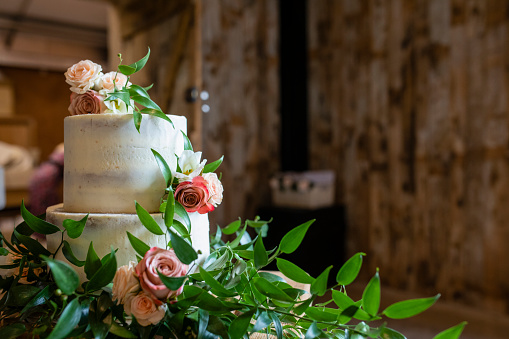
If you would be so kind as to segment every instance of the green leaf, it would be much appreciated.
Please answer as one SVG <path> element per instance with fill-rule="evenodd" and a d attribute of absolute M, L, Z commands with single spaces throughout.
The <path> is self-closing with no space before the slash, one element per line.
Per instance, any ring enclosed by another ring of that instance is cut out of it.
<path fill-rule="evenodd" d="M 137 336 L 131 332 L 126 328 L 121 326 L 115 322 L 113 322 L 111 327 L 110 328 L 110 333 L 122 338 L 137 338 Z"/>
<path fill-rule="evenodd" d="M 29 227 L 34 231 L 38 233 L 45 234 L 51 234 L 61 231 L 58 227 L 39 218 L 35 216 L 27 210 L 24 204 L 24 201 L 22 201 L 21 210 L 21 215 Z"/>
<path fill-rule="evenodd" d="M 316 280 L 299 267 L 291 262 L 287 260 L 281 258 L 277 258 L 277 266 L 280 272 L 290 279 L 300 283 L 309 284 L 313 283 Z"/>
<path fill-rule="evenodd" d="M 229 235 L 233 234 L 238 230 L 241 225 L 241 220 L 239 217 L 239 219 L 232 222 L 222 229 L 221 230 L 223 234 Z"/>
<path fill-rule="evenodd" d="M 362 299 L 362 304 L 363 308 L 366 312 L 372 316 L 376 316 L 378 312 L 380 304 L 381 293 L 380 286 L 380 280 L 378 270 L 375 275 L 369 282 L 363 292 Z"/>
<path fill-rule="evenodd" d="M 99 289 L 105 286 L 110 283 L 113 279 L 115 275 L 117 268 L 117 263 L 114 249 L 112 247 L 111 253 L 106 256 L 106 260 L 101 260 L 102 265 L 92 277 L 86 286 L 86 290 L 90 292 L 90 291 L 94 291 Z"/>
<path fill-rule="evenodd" d="M 178 233 L 181 237 L 189 239 L 190 237 L 190 235 L 188 230 L 181 222 L 177 220 L 173 220 L 173 224 L 172 226 Z"/>
<path fill-rule="evenodd" d="M 270 312 L 269 314 L 273 321 L 277 336 L 277 339 L 282 339 L 283 337 L 283 330 L 281 322 L 277 315 L 273 312 Z"/>
<path fill-rule="evenodd" d="M 161 229 L 158 224 L 155 220 L 139 203 L 135 201 L 135 208 L 140 221 L 145 228 L 152 233 L 156 235 L 164 235 L 164 233 Z"/>
<path fill-rule="evenodd" d="M 63 226 L 67 231 L 68 236 L 73 239 L 75 239 L 79 237 L 82 233 L 86 224 L 89 214 L 88 214 L 80 220 L 76 221 L 71 219 L 67 219 L 63 221 Z"/>
<path fill-rule="evenodd" d="M 331 308 L 323 307 L 308 307 L 306 310 L 306 315 L 310 317 L 314 320 L 322 322 L 333 322 L 337 321 L 338 318 L 340 313 L 340 310 Z"/>
<path fill-rule="evenodd" d="M 28 236 L 23 235 L 19 233 L 15 230 L 13 230 L 13 233 L 18 240 L 32 253 L 36 255 L 46 255 L 48 256 L 52 254 L 38 241 Z"/>
<path fill-rule="evenodd" d="M 322 334 L 322 332 L 319 328 L 318 330 L 317 323 L 315 322 L 313 322 L 306 332 L 305 337 L 305 339 L 309 339 L 317 337 L 321 334 Z"/>
<path fill-rule="evenodd" d="M 188 265 L 198 258 L 197 253 L 190 244 L 178 235 L 173 231 L 169 229 L 171 242 L 175 253 L 181 262 Z"/>
<path fill-rule="evenodd" d="M 131 97 L 132 96 L 138 95 L 142 96 L 146 96 L 149 97 L 149 95 L 146 89 L 138 85 L 132 84 L 127 88 L 127 89 Z"/>
<path fill-rule="evenodd" d="M 135 127 L 139 134 L 140 131 L 140 129 L 142 118 L 142 114 L 134 110 L 133 113 L 133 120 Z"/>
<path fill-rule="evenodd" d="M 208 272 L 202 267 L 200 267 L 200 274 L 204 281 L 210 286 L 212 293 L 221 297 L 232 297 L 236 294 L 235 293 L 229 290 L 228 290 L 220 283 Z"/>
<path fill-rule="evenodd" d="M 166 287 L 173 291 L 177 291 L 184 283 L 187 278 L 187 276 L 175 277 L 166 276 L 162 274 L 158 270 L 157 272 L 159 277 L 163 283 Z"/>
<path fill-rule="evenodd" d="M 0 250 L 0 256 L 7 256 L 10 252 L 5 248 L 1 247 Z"/>
<path fill-rule="evenodd" d="M 79 277 L 74 269 L 64 262 L 57 260 L 41 255 L 42 258 L 47 262 L 56 283 L 58 287 L 64 294 L 69 295 L 73 294 L 80 283 Z"/>
<path fill-rule="evenodd" d="M 393 339 L 407 339 L 404 335 L 397 331 L 393 329 L 385 327 L 383 327 L 380 334 L 382 338 Z"/>
<path fill-rule="evenodd" d="M 243 313 L 232 321 L 230 325 L 228 333 L 230 334 L 230 338 L 235 339 L 239 339 L 243 337 L 247 332 L 247 330 L 250 324 L 251 319 L 253 315 L 256 311 L 256 309 L 253 309 Z"/>
<path fill-rule="evenodd" d="M 198 339 L 201 339 L 206 338 L 207 334 L 208 334 L 207 327 L 209 320 L 209 314 L 206 310 L 199 309 L 198 312 L 199 321 L 198 332 Z"/>
<path fill-rule="evenodd" d="M 171 183 L 172 175 L 171 169 L 165 160 L 156 150 L 152 149 L 151 150 L 162 173 L 166 183 L 166 187 L 169 187 Z"/>
<path fill-rule="evenodd" d="M 48 301 L 53 294 L 53 288 L 51 288 L 51 285 L 47 285 L 43 290 L 40 290 L 38 294 L 31 300 L 25 306 L 20 313 L 22 314 L 31 308 L 37 306 L 44 304 Z"/>
<path fill-rule="evenodd" d="M 91 242 L 89 246 L 85 263 L 84 270 L 88 279 L 90 279 L 102 265 L 100 260 L 93 247 L 93 242 Z"/>
<path fill-rule="evenodd" d="M 258 239 L 254 247 L 254 259 L 255 267 L 259 269 L 260 268 L 266 266 L 268 262 L 268 256 L 263 243 L 262 237 L 258 237 Z"/>
<path fill-rule="evenodd" d="M 287 302 L 294 302 L 294 300 L 282 290 L 264 278 L 258 277 L 253 278 L 253 283 L 256 289 L 262 294 L 270 298 L 271 298 Z"/>
<path fill-rule="evenodd" d="M 187 135 L 183 132 L 185 131 L 181 131 L 182 135 L 183 135 L 184 143 L 184 150 L 188 150 L 193 151 L 192 143 L 191 142 Z"/>
<path fill-rule="evenodd" d="M 459 338 L 463 330 L 467 323 L 468 322 L 462 322 L 462 323 L 443 331 L 436 335 L 433 339 L 455 339 Z"/>
<path fill-rule="evenodd" d="M 338 307 L 339 309 L 344 310 L 351 306 L 355 304 L 355 303 L 349 296 L 342 292 L 336 290 L 332 290 L 332 298 L 334 302 Z"/>
<path fill-rule="evenodd" d="M 81 267 L 85 265 L 86 261 L 82 261 L 76 258 L 69 243 L 65 240 L 64 239 L 63 244 L 62 252 L 66 259 L 72 264 L 78 267 Z"/>
<path fill-rule="evenodd" d="M 135 63 L 128 65 L 130 66 L 127 66 L 136 70 L 132 73 L 140 71 L 143 67 L 144 67 L 148 60 L 150 55 L 150 48 L 148 48 L 148 51 L 146 55 Z"/>
<path fill-rule="evenodd" d="M 137 95 L 130 98 L 135 101 L 135 102 L 144 106 L 148 108 L 162 112 L 159 106 L 153 101 L 148 97 L 139 95 Z"/>
<path fill-rule="evenodd" d="M 18 285 L 11 288 L 8 292 L 6 300 L 4 305 L 18 307 L 25 306 L 34 296 L 40 292 L 40 289 L 34 286 L 30 285 Z"/>
<path fill-rule="evenodd" d="M 337 277 L 336 275 L 336 280 L 339 285 L 349 285 L 355 280 L 359 273 L 362 265 L 363 256 L 366 254 L 359 252 L 354 255 L 348 260 L 343 265 L 338 272 Z"/>
<path fill-rule="evenodd" d="M 260 313 L 253 328 L 252 332 L 258 332 L 264 329 L 272 323 L 272 319 L 271 318 L 265 310 L 264 312 Z"/>
<path fill-rule="evenodd" d="M 316 294 L 319 296 L 323 296 L 325 293 L 327 289 L 327 285 L 329 273 L 333 266 L 332 265 L 328 267 L 315 279 L 315 280 L 311 285 L 310 289 L 312 294 Z"/>
<path fill-rule="evenodd" d="M 390 318 L 395 319 L 402 319 L 412 317 L 426 310 L 434 304 L 439 298 L 440 294 L 435 295 L 437 296 L 427 298 L 423 298 L 407 300 L 398 302 L 391 305 L 386 308 L 383 312 L 383 314 Z"/>
<path fill-rule="evenodd" d="M 118 67 L 118 71 L 123 74 L 127 76 L 129 76 L 136 72 L 136 68 L 131 66 L 125 65 L 119 65 Z"/>
<path fill-rule="evenodd" d="M 57 339 L 66 338 L 67 336 L 79 322 L 81 317 L 81 309 L 78 298 L 75 298 L 66 306 L 53 330 L 47 338 L 48 339 Z"/>
<path fill-rule="evenodd" d="M 183 223 L 186 227 L 189 233 L 191 230 L 191 222 L 188 213 L 182 205 L 177 201 L 175 201 L 174 210 L 175 213 L 182 219 Z"/>
<path fill-rule="evenodd" d="M 145 243 L 130 233 L 131 232 L 126 231 L 129 241 L 131 244 L 134 250 L 142 257 L 144 257 L 145 253 L 150 249 L 150 246 Z"/>
<path fill-rule="evenodd" d="M 213 172 L 222 164 L 224 157 L 225 156 L 221 156 L 219 159 L 211 163 L 205 165 L 203 171 L 203 173 L 206 173 Z"/>
<path fill-rule="evenodd" d="M 288 232 L 282 239 L 280 243 L 280 248 L 281 252 L 289 254 L 294 252 L 298 247 L 301 243 L 307 231 L 310 226 L 315 220 L 311 220 L 301 225 L 296 227 Z"/>
<path fill-rule="evenodd" d="M 172 186 L 168 187 L 169 191 L 166 204 L 164 215 L 164 222 L 167 228 L 169 229 L 173 225 L 175 210 L 175 200 L 173 191 Z"/>
<path fill-rule="evenodd" d="M 145 108 L 141 110 L 142 113 L 146 113 L 151 115 L 162 119 L 165 120 L 170 123 L 173 127 L 175 127 L 172 121 L 169 117 L 168 115 L 167 115 L 159 109 L 149 108 Z"/>
<path fill-rule="evenodd" d="M 14 339 L 20 337 L 26 330 L 25 325 L 24 325 L 20 323 L 17 323 L 6 326 L 0 328 L 0 337 L 4 339 Z"/>
<path fill-rule="evenodd" d="M 105 101 L 109 101 L 118 100 L 116 99 L 123 101 L 128 107 L 130 104 L 130 95 L 128 91 L 126 90 L 116 90 L 113 92 L 109 93 Z"/>

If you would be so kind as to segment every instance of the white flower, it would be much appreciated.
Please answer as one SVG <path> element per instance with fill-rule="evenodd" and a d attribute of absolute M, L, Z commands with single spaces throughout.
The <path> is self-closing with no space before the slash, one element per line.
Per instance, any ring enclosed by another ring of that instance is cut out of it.
<path fill-rule="evenodd" d="M 207 184 L 206 185 L 210 195 L 209 201 L 207 202 L 211 203 L 214 207 L 216 207 L 220 204 L 221 204 L 223 197 L 223 187 L 220 181 L 215 173 L 206 173 L 201 176 L 206 180 Z"/>
<path fill-rule="evenodd" d="M 188 150 L 184 150 L 179 158 L 178 163 L 182 173 L 176 173 L 175 175 L 179 180 L 180 182 L 185 181 L 191 181 L 195 177 L 201 174 L 206 163 L 206 158 L 200 163 L 202 152 L 195 152 Z"/>
<path fill-rule="evenodd" d="M 117 90 L 121 90 L 124 86 L 128 87 L 132 84 L 128 80 L 127 76 L 121 73 L 115 72 L 110 72 L 103 75 L 100 80 L 101 81 L 100 85 L 102 89 L 99 91 L 103 96 L 114 91 L 115 86 Z"/>
<path fill-rule="evenodd" d="M 132 114 L 133 110 L 132 106 L 134 105 L 133 101 L 131 99 L 131 105 L 127 106 L 124 101 L 123 101 L 119 99 L 114 99 L 116 100 L 105 100 L 104 103 L 105 104 L 107 108 L 104 112 L 105 113 L 127 114 Z"/>

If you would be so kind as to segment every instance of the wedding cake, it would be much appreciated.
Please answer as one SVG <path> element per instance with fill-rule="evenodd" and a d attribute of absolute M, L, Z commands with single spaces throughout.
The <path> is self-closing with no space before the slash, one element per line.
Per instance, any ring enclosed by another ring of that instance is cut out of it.
<path fill-rule="evenodd" d="M 167 185 L 154 154 L 154 150 L 165 160 L 175 179 L 175 199 L 187 210 L 190 222 L 192 247 L 198 252 L 198 264 L 209 255 L 209 223 L 207 213 L 220 203 L 222 198 L 222 187 L 215 174 L 202 172 L 206 161 L 200 161 L 201 152 L 194 152 L 184 149 L 187 127 L 186 118 L 181 116 L 167 116 L 171 123 L 160 116 L 138 113 L 142 120 L 138 127 L 133 123 L 134 115 L 132 102 L 125 103 L 111 94 L 119 90 L 135 88 L 123 74 L 114 72 L 103 74 L 100 66 L 87 60 L 70 67 L 65 75 L 72 91 L 70 110 L 71 115 L 64 119 L 64 187 L 63 204 L 48 207 L 46 215 L 47 221 L 63 229 L 67 219 L 78 221 L 88 215 L 86 225 L 80 237 L 76 239 L 71 238 L 64 231 L 64 239 L 69 243 L 76 258 L 85 260 L 91 243 L 99 258 L 109 253 L 112 247 L 116 250 L 117 266 L 119 267 L 137 259 L 126 232 L 152 247 L 166 248 L 170 238 L 168 234 L 156 235 L 143 226 L 137 213 L 137 204 L 146 210 L 163 230 L 167 230 L 160 207 Z M 61 233 L 47 235 L 47 247 L 50 252 L 56 251 L 62 242 Z M 196 195 L 191 186 L 190 195 L 185 196 L 187 188 L 199 179 L 198 188 L 203 189 L 205 196 Z M 62 251 L 57 251 L 56 259 L 66 260 Z M 83 270 L 79 272 L 81 281 L 86 278 Z M 183 223 L 183 218 L 175 214 L 175 219 Z"/>

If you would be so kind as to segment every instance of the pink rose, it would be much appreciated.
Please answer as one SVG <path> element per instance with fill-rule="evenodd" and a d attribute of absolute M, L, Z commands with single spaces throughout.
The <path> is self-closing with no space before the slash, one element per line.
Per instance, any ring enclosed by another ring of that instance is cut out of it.
<path fill-rule="evenodd" d="M 126 300 L 130 297 L 135 296 L 140 290 L 140 284 L 138 279 L 135 273 L 136 262 L 132 261 L 127 265 L 121 266 L 117 271 L 114 277 L 113 282 L 112 292 L 113 296 L 113 300 L 117 300 L 117 304 L 125 304 Z"/>
<path fill-rule="evenodd" d="M 139 278 L 142 289 L 152 297 L 158 305 L 162 304 L 160 300 L 165 300 L 170 298 L 174 298 L 182 292 L 182 288 L 176 291 L 173 291 L 167 288 L 162 282 L 158 275 L 158 271 L 165 276 L 170 277 L 181 277 L 187 274 L 188 266 L 182 263 L 177 257 L 173 249 L 167 250 L 156 247 L 152 247 L 149 251 L 147 251 L 143 259 L 138 264 L 134 270 Z"/>
<path fill-rule="evenodd" d="M 71 115 L 90 114 L 98 114 L 103 112 L 106 110 L 106 106 L 104 103 L 104 97 L 97 92 L 92 90 L 91 90 L 81 94 L 77 94 L 73 92 L 71 95 L 71 103 L 68 109 Z"/>
<path fill-rule="evenodd" d="M 201 214 L 205 214 L 213 210 L 214 210 L 214 206 L 209 202 L 210 196 L 207 186 L 207 181 L 201 176 L 197 176 L 192 179 L 192 181 L 185 181 L 180 183 L 177 187 L 175 191 L 175 199 L 185 208 L 187 212 L 197 212 Z"/>
<path fill-rule="evenodd" d="M 131 315 L 135 317 L 138 323 L 142 326 L 147 326 L 151 324 L 156 325 L 163 319 L 166 312 L 166 304 L 158 305 L 157 306 L 153 299 L 149 295 L 142 291 L 136 295 L 127 299 L 124 309 L 127 315 Z"/>
<path fill-rule="evenodd" d="M 115 72 L 110 72 L 105 74 L 101 77 L 102 83 L 102 88 L 101 92 L 103 92 L 110 93 L 114 91 L 114 83 L 117 90 L 119 90 L 127 85 L 127 86 L 131 85 L 128 82 L 128 78 L 124 74 Z"/>
<path fill-rule="evenodd" d="M 66 81 L 71 87 L 71 91 L 78 94 L 82 94 L 93 88 L 95 82 L 99 80 L 101 75 L 102 67 L 99 65 L 89 60 L 83 60 L 78 63 L 70 67 L 65 74 Z"/>
<path fill-rule="evenodd" d="M 210 197 L 208 201 L 215 207 L 216 207 L 220 204 L 221 204 L 223 197 L 223 187 L 220 181 L 215 173 L 206 173 L 201 176 L 206 180 L 206 184 Z"/>

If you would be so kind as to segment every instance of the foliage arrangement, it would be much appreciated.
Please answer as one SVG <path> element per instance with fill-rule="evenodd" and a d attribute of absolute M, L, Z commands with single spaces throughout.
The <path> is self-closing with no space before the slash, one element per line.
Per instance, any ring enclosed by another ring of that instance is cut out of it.
<path fill-rule="evenodd" d="M 185 135 L 185 151 L 179 156 L 176 172 L 172 172 L 165 160 L 153 150 L 154 156 L 166 181 L 166 189 L 160 208 L 166 229 L 162 230 L 160 226 L 144 208 L 136 203 L 136 211 L 142 225 L 152 233 L 170 238 L 166 248 L 151 247 L 128 232 L 127 236 L 139 260 L 117 268 L 116 248 L 100 259 L 90 242 L 86 258 L 77 258 L 64 236 L 74 239 L 79 238 L 86 226 L 87 216 L 80 220 L 65 219 L 62 229 L 29 212 L 22 203 L 21 212 L 24 221 L 15 228 L 10 239 L 0 233 L 0 255 L 9 256 L 12 263 L 0 266 L 1 270 L 12 270 L 12 274 L 0 278 L 0 288 L 3 293 L 0 303 L 0 337 L 5 338 L 27 337 L 54 338 L 246 338 L 255 333 L 276 338 L 339 338 L 352 339 L 369 338 L 400 339 L 406 336 L 385 325 L 371 326 L 372 321 L 407 318 L 423 312 L 434 304 L 439 296 L 401 301 L 380 310 L 381 286 L 378 271 L 368 282 L 360 300 L 352 300 L 345 287 L 354 282 L 360 272 L 364 254 L 356 253 L 335 272 L 336 286 L 328 287 L 329 275 L 333 274 L 333 267 L 329 266 L 317 277 L 312 277 L 301 268 L 283 257 L 297 250 L 314 221 L 309 221 L 290 230 L 275 249 L 267 249 L 263 241 L 269 221 L 259 220 L 237 220 L 222 228 L 210 240 L 211 253 L 202 264 L 196 264 L 197 254 L 190 239 L 191 227 L 189 213 L 207 213 L 222 201 L 222 186 L 213 172 L 221 165 L 222 158 L 209 164 L 200 161 L 201 153 L 193 151 L 191 144 Z M 136 97 L 139 89 L 126 80 L 122 88 L 114 88 L 103 100 L 120 100 L 126 104 Z M 52 253 L 30 236 L 34 234 L 61 234 L 62 241 L 56 252 Z M 462 323 L 438 334 L 435 339 L 458 338 L 466 324 Z M 278 275 L 263 269 L 274 262 L 285 277 L 310 288 L 305 290 L 297 288 Z M 129 66 L 119 66 L 119 74 L 129 75 L 142 68 L 148 56 Z M 82 95 L 100 88 L 95 79 L 80 88 L 87 88 Z M 86 281 L 81 281 L 76 270 L 84 270 Z M 60 250 L 68 262 L 55 259 Z M 148 103 L 149 110 L 137 113 L 155 113 Z"/>

